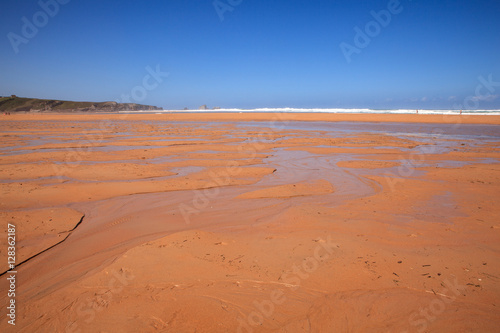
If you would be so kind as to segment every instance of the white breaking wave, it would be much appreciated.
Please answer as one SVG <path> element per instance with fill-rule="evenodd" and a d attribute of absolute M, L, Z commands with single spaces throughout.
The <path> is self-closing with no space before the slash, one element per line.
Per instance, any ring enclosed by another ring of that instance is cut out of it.
<path fill-rule="evenodd" d="M 208 110 L 157 110 L 153 111 L 149 110 L 139 111 L 120 111 L 120 113 L 167 113 L 171 112 L 178 113 L 216 113 L 214 112 L 250 113 L 254 112 L 261 113 L 267 112 L 284 113 L 359 113 L 382 114 L 417 114 L 417 109 L 361 109 L 354 108 L 350 109 L 338 108 L 263 108 L 249 109 L 227 108 L 222 109 Z M 419 109 L 418 114 L 435 114 L 439 115 L 448 114 L 460 114 L 460 110 L 455 110 L 435 109 L 431 110 Z M 462 110 L 462 114 L 477 115 L 500 115 L 500 110 Z"/>

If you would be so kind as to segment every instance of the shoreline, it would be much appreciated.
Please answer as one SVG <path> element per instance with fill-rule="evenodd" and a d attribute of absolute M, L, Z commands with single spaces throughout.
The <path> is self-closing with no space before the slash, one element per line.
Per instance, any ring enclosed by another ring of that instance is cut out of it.
<path fill-rule="evenodd" d="M 399 123 L 422 123 L 445 124 L 455 124 L 500 125 L 500 115 L 440 115 L 418 114 L 378 114 L 356 113 L 343 114 L 335 113 L 287 113 L 265 112 L 232 113 L 214 112 L 205 113 L 203 112 L 195 112 L 191 113 L 132 114 L 68 113 L 16 114 L 0 117 L 0 120 L 24 120 L 28 121 L 41 120 L 67 120 L 76 121 L 99 120 L 159 120 L 163 121 L 167 120 L 180 121 L 313 121 L 336 122 L 376 122 Z"/>

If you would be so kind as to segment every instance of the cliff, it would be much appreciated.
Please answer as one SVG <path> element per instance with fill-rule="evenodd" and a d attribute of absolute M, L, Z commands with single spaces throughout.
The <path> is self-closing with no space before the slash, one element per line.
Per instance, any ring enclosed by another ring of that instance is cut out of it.
<path fill-rule="evenodd" d="M 81 102 L 39 99 L 18 97 L 14 95 L 10 97 L 0 97 L 0 111 L 3 112 L 109 112 L 126 111 L 149 110 L 163 110 L 155 106 L 137 104 L 135 103 L 100 102 Z"/>

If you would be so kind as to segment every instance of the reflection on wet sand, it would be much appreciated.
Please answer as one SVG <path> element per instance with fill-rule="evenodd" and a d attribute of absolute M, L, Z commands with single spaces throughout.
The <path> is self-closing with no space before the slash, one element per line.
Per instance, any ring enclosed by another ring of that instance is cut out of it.
<path fill-rule="evenodd" d="M 418 330 L 423 324 L 435 330 L 467 330 L 473 324 L 487 331 L 498 325 L 498 311 L 493 301 L 499 297 L 498 245 L 500 213 L 495 200 L 500 182 L 499 125 L 464 124 L 294 121 L 275 118 L 249 121 L 169 120 L 145 114 L 112 120 L 57 120 L 53 114 L 46 120 L 22 118 L 0 123 L 5 140 L 0 144 L 2 192 L 1 219 L 17 222 L 23 235 L 18 241 L 18 256 L 27 261 L 18 267 L 19 331 L 104 331 L 112 329 L 122 331 L 291 331 L 360 330 L 381 331 L 389 324 L 395 330 Z M 438 292 L 454 299 L 430 319 L 422 319 L 418 311 L 432 305 Z M 121 276 L 124 282 L 119 290 L 108 286 Z M 443 286 L 451 283 L 458 287 L 442 292 Z"/>

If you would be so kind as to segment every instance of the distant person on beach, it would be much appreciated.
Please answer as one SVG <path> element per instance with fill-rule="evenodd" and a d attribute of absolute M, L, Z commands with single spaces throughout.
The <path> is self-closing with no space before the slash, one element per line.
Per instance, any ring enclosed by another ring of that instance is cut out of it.
<path fill-rule="evenodd" d="M 418 108 L 416 111 L 416 114 L 418 114 Z"/>

